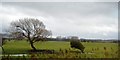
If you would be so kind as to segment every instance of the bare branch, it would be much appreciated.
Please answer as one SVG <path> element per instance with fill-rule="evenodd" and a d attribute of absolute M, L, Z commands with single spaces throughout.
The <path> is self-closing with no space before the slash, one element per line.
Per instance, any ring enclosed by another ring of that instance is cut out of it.
<path fill-rule="evenodd" d="M 45 29 L 45 26 L 42 21 L 38 20 L 39 19 L 29 18 L 23 18 L 25 19 L 20 19 L 16 21 L 11 22 L 11 27 L 10 31 L 13 35 L 14 33 L 16 37 L 18 33 L 20 33 L 25 37 L 26 37 L 31 44 L 32 48 L 34 46 L 32 44 L 43 39 L 48 37 L 48 36 L 52 35 L 51 31 L 47 31 L 49 30 Z"/>

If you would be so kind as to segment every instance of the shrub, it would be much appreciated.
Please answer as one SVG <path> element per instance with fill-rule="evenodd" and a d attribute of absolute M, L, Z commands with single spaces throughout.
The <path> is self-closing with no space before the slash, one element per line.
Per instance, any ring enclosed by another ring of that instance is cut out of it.
<path fill-rule="evenodd" d="M 71 48 L 76 48 L 80 50 L 81 50 L 82 53 L 84 53 L 84 50 L 85 48 L 80 41 L 71 40 L 70 44 L 71 46 Z"/>

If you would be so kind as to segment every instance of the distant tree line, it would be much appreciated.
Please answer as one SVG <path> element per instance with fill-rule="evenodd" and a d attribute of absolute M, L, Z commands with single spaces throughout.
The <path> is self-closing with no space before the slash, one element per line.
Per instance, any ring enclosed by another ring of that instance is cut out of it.
<path fill-rule="evenodd" d="M 107 42 L 116 43 L 120 42 L 120 40 L 108 40 L 96 39 L 63 39 L 51 38 L 46 38 L 43 40 L 48 41 L 67 41 L 74 40 L 78 40 L 82 42 L 104 42 L 102 43 Z M 7 38 L 3 37 L 2 40 L 24 40 L 26 38 L 18 38 L 20 39 L 16 38 Z"/>

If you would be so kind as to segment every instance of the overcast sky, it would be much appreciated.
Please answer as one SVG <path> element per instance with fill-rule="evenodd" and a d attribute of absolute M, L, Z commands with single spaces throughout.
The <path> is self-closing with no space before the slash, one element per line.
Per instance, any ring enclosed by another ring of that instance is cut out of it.
<path fill-rule="evenodd" d="M 2 32 L 8 27 L 10 22 L 14 20 L 18 20 L 20 18 L 28 17 L 36 18 L 40 20 L 45 24 L 47 29 L 52 31 L 54 37 L 55 36 L 79 36 L 81 38 L 100 38 L 105 39 L 112 38 L 117 39 L 118 37 L 118 3 L 116 2 L 82 2 L 43 2 L 45 3 L 41 2 L 37 3 L 38 2 L 13 2 L 9 3 L 5 2 L 1 4 L 2 7 L 0 9 L 0 24 L 2 24 L 2 26 L 0 26 L 0 30 L 2 27 Z"/>
<path fill-rule="evenodd" d="M 3 2 L 118 2 L 120 0 L 0 0 Z"/>

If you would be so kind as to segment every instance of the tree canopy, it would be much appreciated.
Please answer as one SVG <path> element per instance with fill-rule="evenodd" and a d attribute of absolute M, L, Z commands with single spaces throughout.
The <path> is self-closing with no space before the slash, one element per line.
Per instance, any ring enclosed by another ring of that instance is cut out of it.
<path fill-rule="evenodd" d="M 22 38 L 20 37 L 24 38 L 22 37 L 27 38 L 28 41 L 33 49 L 34 50 L 36 50 L 36 48 L 35 48 L 33 43 L 43 40 L 43 39 L 48 37 L 52 35 L 52 32 L 46 29 L 45 26 L 42 21 L 38 20 L 39 19 L 29 18 L 23 18 L 25 19 L 21 19 L 14 21 L 12 21 L 10 25 L 10 29 L 9 32 L 14 36 L 17 38 Z"/>

